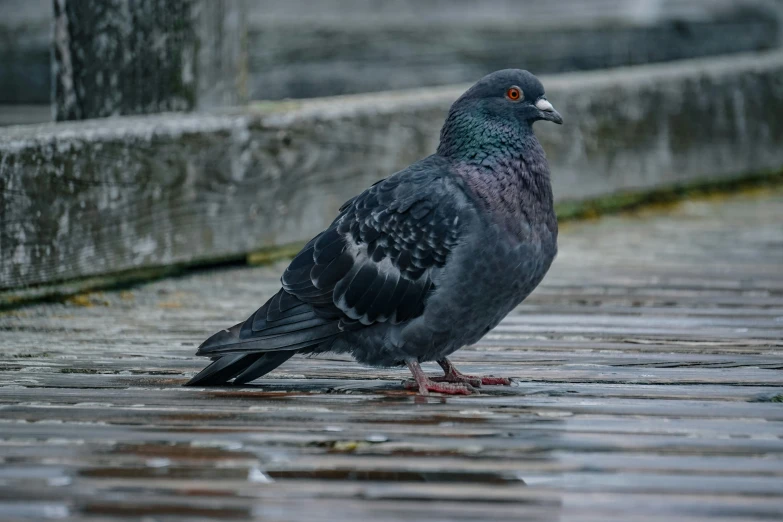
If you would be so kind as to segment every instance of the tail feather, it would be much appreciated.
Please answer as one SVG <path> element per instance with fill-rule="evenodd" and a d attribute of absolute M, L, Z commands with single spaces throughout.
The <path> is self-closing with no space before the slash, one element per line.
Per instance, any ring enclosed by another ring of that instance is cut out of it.
<path fill-rule="evenodd" d="M 186 386 L 211 386 L 223 384 L 255 363 L 264 353 L 257 354 L 235 354 L 221 357 L 214 361 L 186 383 Z"/>
<path fill-rule="evenodd" d="M 238 323 L 230 328 L 222 330 L 214 334 L 204 341 L 197 349 L 196 355 L 208 355 L 217 348 L 233 343 L 239 340 L 239 336 L 243 323 Z"/>
<path fill-rule="evenodd" d="M 314 309 L 281 289 L 276 295 L 244 322 L 216 333 L 200 345 L 196 354 L 211 357 L 213 362 L 192 379 L 186 385 L 215 385 L 224 384 L 234 377 L 234 384 L 245 384 L 275 369 L 301 350 L 309 349 L 334 339 L 341 331 L 339 321 L 335 318 L 316 313 Z"/>
<path fill-rule="evenodd" d="M 242 339 L 235 339 L 229 342 L 206 349 L 200 348 L 196 355 L 218 355 L 260 352 L 285 351 L 299 349 L 318 344 L 340 333 L 339 323 L 336 322 L 273 336 Z"/>
<path fill-rule="evenodd" d="M 261 357 L 246 368 L 243 372 L 236 376 L 233 382 L 237 385 L 245 384 L 254 380 L 272 371 L 281 365 L 298 352 L 294 351 L 283 351 L 281 352 L 274 352 L 266 353 Z"/>

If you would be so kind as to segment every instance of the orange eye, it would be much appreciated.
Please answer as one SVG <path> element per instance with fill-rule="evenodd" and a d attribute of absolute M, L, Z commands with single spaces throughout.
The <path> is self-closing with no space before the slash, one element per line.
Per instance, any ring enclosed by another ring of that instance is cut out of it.
<path fill-rule="evenodd" d="M 513 101 L 517 101 L 521 99 L 522 99 L 522 92 L 520 88 L 516 86 L 512 86 L 507 90 L 506 95 L 507 98 Z"/>

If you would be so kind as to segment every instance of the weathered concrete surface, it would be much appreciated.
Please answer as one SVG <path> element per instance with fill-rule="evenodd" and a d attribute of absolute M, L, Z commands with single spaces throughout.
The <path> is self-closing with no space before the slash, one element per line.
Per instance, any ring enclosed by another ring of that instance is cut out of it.
<path fill-rule="evenodd" d="M 0 0 L 0 104 L 33 104 L 50 103 L 51 93 L 50 58 L 51 44 L 52 0 Z"/>
<path fill-rule="evenodd" d="M 338 205 L 376 180 L 434 151 L 446 109 L 466 86 L 251 106 L 230 114 L 206 116 L 168 114 L 6 129 L 0 137 L 0 288 L 11 288 L 135 268 L 233 257 L 259 248 L 309 239 L 332 220 Z M 783 51 L 772 53 L 543 78 L 550 98 L 567 120 L 564 126 L 536 124 L 551 161 L 556 197 L 560 201 L 690 182 L 732 178 L 783 167 Z"/>
<path fill-rule="evenodd" d="M 541 74 L 766 49 L 780 44 L 780 25 L 774 14 L 781 4 L 775 0 L 462 0 L 458 2 L 438 0 L 260 0 L 250 2 L 246 53 L 248 68 L 246 88 L 251 99 L 319 96 L 467 82 L 497 68 L 522 66 Z M 53 0 L 0 0 L 0 103 L 49 103 L 51 90 L 50 55 Z M 232 92 L 223 85 L 233 74 L 209 76 L 224 94 Z M 228 37 L 229 47 L 221 50 L 225 67 L 236 54 L 224 54 L 239 41 Z M 224 103 L 223 95 L 216 99 L 204 98 L 205 105 Z M 208 1 L 205 5 L 217 10 L 224 2 Z M 118 5 L 116 0 L 95 2 L 102 6 Z M 223 37 L 237 35 L 236 30 L 228 28 Z M 110 25 L 117 26 L 124 16 L 118 16 Z M 217 49 L 209 44 L 201 49 Z M 143 55 L 155 54 L 145 49 Z M 228 0 L 233 5 L 241 0 Z"/>
<path fill-rule="evenodd" d="M 772 48 L 779 46 L 781 25 L 775 14 L 775 3 L 762 0 L 582 0 L 524 1 L 502 0 L 449 2 L 435 1 L 336 0 L 314 3 L 303 0 L 267 0 L 264 6 L 252 9 L 249 27 L 250 92 L 253 99 L 303 98 L 469 82 L 494 70 L 521 67 L 540 74 L 634 65 Z"/>
<path fill-rule="evenodd" d="M 0 104 L 0 126 L 37 124 L 46 123 L 52 121 L 52 111 L 51 104 L 34 104 L 30 105 L 20 104 Z"/>
<path fill-rule="evenodd" d="M 418 398 L 401 388 L 407 369 L 369 369 L 338 356 L 293 359 L 252 386 L 218 389 L 181 387 L 206 361 L 192 354 L 205 336 L 248 315 L 278 288 L 282 266 L 216 270 L 142 286 L 129 291 L 79 295 L 64 303 L 38 305 L 0 314 L 0 518 L 15 520 L 225 520 L 382 522 L 415 521 L 634 522 L 783 521 L 783 301 L 783 192 L 756 196 L 687 202 L 662 214 L 648 213 L 570 224 L 562 230 L 559 255 L 540 288 L 481 342 L 456 352 L 453 359 L 464 372 L 509 376 L 517 381 L 512 388 L 484 387 L 480 396 Z"/>
<path fill-rule="evenodd" d="M 54 0 L 54 111 L 56 120 L 73 120 L 121 115 L 193 110 L 199 108 L 239 104 L 247 101 L 246 76 L 246 2 L 231 0 Z"/>

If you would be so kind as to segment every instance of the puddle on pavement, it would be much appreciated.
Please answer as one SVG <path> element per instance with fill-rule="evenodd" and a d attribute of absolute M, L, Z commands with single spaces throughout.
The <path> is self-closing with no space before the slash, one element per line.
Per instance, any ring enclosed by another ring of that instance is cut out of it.
<path fill-rule="evenodd" d="M 199 425 L 203 423 L 212 421 L 231 420 L 237 418 L 239 414 L 232 412 L 187 412 L 175 413 L 166 413 L 158 414 L 157 416 L 161 421 L 176 422 L 185 422 L 190 425 L 194 424 Z"/>
<path fill-rule="evenodd" d="M 104 454 L 116 457 L 114 465 L 85 468 L 78 471 L 79 476 L 87 478 L 136 479 L 158 479 L 247 480 L 251 470 L 258 466 L 258 459 L 255 454 L 245 451 L 239 451 L 240 445 L 236 448 L 228 448 L 221 444 L 203 445 L 189 443 L 148 442 L 136 444 L 118 444 Z"/>
<path fill-rule="evenodd" d="M 300 470 L 283 469 L 267 470 L 264 474 L 272 480 L 307 480 L 401 482 L 431 483 L 436 482 L 483 484 L 524 484 L 524 480 L 514 473 L 504 472 L 479 471 L 475 472 L 453 471 L 379 470 L 347 468 L 330 468 L 326 469 Z M 86 469 L 80 471 L 79 476 L 87 478 L 116 479 L 157 479 L 204 480 L 217 481 L 224 480 L 257 482 L 248 479 L 254 468 L 242 467 L 230 468 L 212 467 L 188 467 L 166 466 L 164 467 L 109 467 Z"/>
<path fill-rule="evenodd" d="M 205 396 L 213 398 L 232 399 L 284 399 L 310 395 L 309 393 L 302 391 L 296 391 L 292 392 L 284 391 L 243 390 L 239 391 L 213 391 L 205 392 Z"/>
<path fill-rule="evenodd" d="M 89 502 L 83 505 L 80 510 L 84 515 L 97 516 L 147 517 L 154 516 L 192 517 L 202 519 L 249 519 L 252 515 L 252 507 L 240 506 L 206 507 L 183 504 L 161 504 L 135 503 L 130 502 Z"/>
<path fill-rule="evenodd" d="M 60 519 L 70 517 L 71 511 L 68 505 L 62 502 L 40 502 L 18 501 L 5 501 L 0 501 L 0 513 L 9 520 L 15 520 L 17 519 L 30 520 Z"/>
<path fill-rule="evenodd" d="M 525 483 L 523 479 L 512 473 L 440 471 L 388 470 L 367 470 L 348 468 L 331 468 L 329 469 L 303 470 L 270 470 L 266 473 L 273 479 L 297 479 L 320 480 L 391 482 L 438 482 L 484 484 L 507 484 L 524 485 Z"/>
<path fill-rule="evenodd" d="M 79 476 L 87 478 L 120 479 L 158 479 L 162 478 L 171 479 L 206 480 L 246 480 L 249 472 L 249 467 L 240 467 L 228 468 L 209 466 L 196 466 L 158 465 L 159 461 L 146 465 L 119 467 L 102 467 L 83 469 L 78 472 Z"/>
<path fill-rule="evenodd" d="M 360 420 L 363 423 L 375 424 L 416 425 L 441 425 L 445 423 L 460 424 L 464 423 L 471 424 L 486 423 L 492 419 L 491 416 L 464 416 L 442 415 L 424 415 L 419 416 L 404 418 L 393 417 L 389 418 L 369 418 Z"/>
<path fill-rule="evenodd" d="M 134 458 L 131 462 L 82 469 L 77 472 L 79 477 L 95 479 L 119 479 L 134 480 L 155 479 L 229 481 L 242 481 L 263 483 L 277 479 L 297 479 L 347 481 L 406 482 L 455 482 L 492 484 L 525 483 L 520 477 L 510 472 L 467 471 L 356 469 L 351 467 L 320 469 L 285 469 L 278 464 L 267 470 L 260 472 L 258 456 L 253 453 L 241 450 L 239 445 L 228 448 L 223 444 L 201 445 L 189 443 L 148 442 L 136 444 L 118 444 L 105 454 L 121 459 Z M 464 456 L 464 451 L 458 449 L 416 448 L 397 448 L 396 454 L 411 454 L 434 456 Z M 357 448 L 348 449 L 333 442 L 317 444 L 329 453 L 353 453 Z M 265 481 L 254 480 L 254 471 L 264 475 Z M 378 445 L 372 442 L 361 441 L 368 446 Z"/>
<path fill-rule="evenodd" d="M 227 449 L 216 445 L 210 446 L 194 445 L 190 443 L 141 443 L 139 444 L 118 444 L 111 450 L 110 454 L 125 455 L 132 455 L 151 459 L 158 458 L 163 458 L 171 460 L 205 460 L 209 461 L 222 460 L 236 460 L 241 459 L 256 460 L 256 456 L 250 452 Z"/>

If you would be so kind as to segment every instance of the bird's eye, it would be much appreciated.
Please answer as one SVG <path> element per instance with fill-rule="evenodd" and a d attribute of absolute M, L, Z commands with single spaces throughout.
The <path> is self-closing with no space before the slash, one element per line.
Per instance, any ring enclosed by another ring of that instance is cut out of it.
<path fill-rule="evenodd" d="M 523 98 L 523 94 L 520 88 L 516 86 L 511 86 L 506 92 L 506 97 L 513 101 L 518 101 Z"/>

